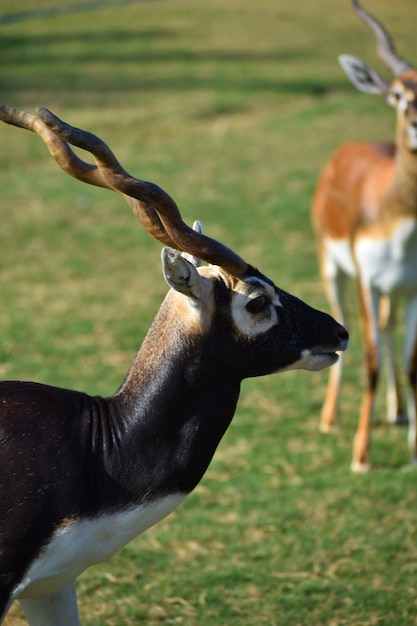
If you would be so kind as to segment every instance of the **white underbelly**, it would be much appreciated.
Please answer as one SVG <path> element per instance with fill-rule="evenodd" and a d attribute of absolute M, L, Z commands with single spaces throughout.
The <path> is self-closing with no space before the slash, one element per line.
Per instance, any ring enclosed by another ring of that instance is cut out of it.
<path fill-rule="evenodd" d="M 89 566 L 102 561 L 118 551 L 134 538 L 164 518 L 184 500 L 186 494 L 179 493 L 162 498 L 150 504 L 144 504 L 123 512 L 105 514 L 97 518 L 70 521 L 62 528 L 57 531 L 50 542 L 30 567 L 15 592 L 14 597 L 28 598 L 57 591 L 76 579 Z"/>
<path fill-rule="evenodd" d="M 326 252 L 324 270 L 326 276 L 330 279 L 334 279 L 335 277 L 340 271 L 351 277 L 356 277 L 357 272 L 351 249 L 351 245 L 348 239 L 340 240 L 326 239 L 324 242 Z"/>
<path fill-rule="evenodd" d="M 363 238 L 355 245 L 355 255 L 361 270 L 361 279 L 363 283 L 376 289 L 383 294 L 401 294 L 410 295 L 417 292 L 417 224 L 415 220 L 403 220 L 389 239 L 379 239 Z"/>

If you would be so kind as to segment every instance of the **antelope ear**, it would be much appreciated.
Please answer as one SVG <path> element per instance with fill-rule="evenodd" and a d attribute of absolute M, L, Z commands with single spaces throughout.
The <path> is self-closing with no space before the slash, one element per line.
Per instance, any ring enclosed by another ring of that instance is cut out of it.
<path fill-rule="evenodd" d="M 373 68 L 354 56 L 346 55 L 339 55 L 338 60 L 342 68 L 350 80 L 357 89 L 365 93 L 381 95 L 385 96 L 388 91 L 389 85 Z"/>
<path fill-rule="evenodd" d="M 200 300 L 202 295 L 202 278 L 193 264 L 191 263 L 176 250 L 171 248 L 163 248 L 161 255 L 164 276 L 166 281 L 171 288 L 185 295 L 194 300 Z"/>

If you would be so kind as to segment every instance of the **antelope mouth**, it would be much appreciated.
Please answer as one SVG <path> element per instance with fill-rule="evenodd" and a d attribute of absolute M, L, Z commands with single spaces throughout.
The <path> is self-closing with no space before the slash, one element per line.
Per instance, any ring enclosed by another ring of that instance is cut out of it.
<path fill-rule="evenodd" d="M 306 365 L 308 370 L 318 371 L 335 364 L 338 360 L 340 355 L 338 353 L 346 350 L 348 345 L 348 340 L 343 340 L 336 346 L 318 346 L 304 352 L 302 356 L 306 361 Z"/>
<path fill-rule="evenodd" d="M 326 346 L 322 347 L 322 346 L 312 348 L 305 352 L 309 352 L 313 356 L 323 356 L 327 355 L 332 356 L 338 358 L 338 353 L 346 350 L 347 346 L 347 342 L 343 342 L 343 345 L 333 346 Z"/>
<path fill-rule="evenodd" d="M 347 340 L 342 340 L 338 345 L 318 346 L 308 349 L 302 350 L 300 357 L 296 362 L 280 371 L 285 371 L 298 369 L 302 369 L 312 371 L 320 371 L 335 364 L 339 358 L 338 352 L 346 350 L 348 344 Z"/>
<path fill-rule="evenodd" d="M 317 349 L 318 350 L 311 351 L 308 357 L 307 369 L 315 371 L 318 371 L 334 364 L 339 360 L 339 356 L 336 352 Z"/>

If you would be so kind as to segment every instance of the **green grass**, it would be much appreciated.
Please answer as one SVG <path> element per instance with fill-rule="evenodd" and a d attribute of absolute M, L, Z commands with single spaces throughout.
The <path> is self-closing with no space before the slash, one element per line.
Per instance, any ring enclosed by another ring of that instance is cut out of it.
<path fill-rule="evenodd" d="M 294 4 L 278 0 L 212 0 L 203 4 L 185 0 L 161 0 L 44 17 L 1 25 L 0 101 L 27 110 L 46 105 L 64 119 L 103 136 L 133 175 L 158 183 L 176 199 L 187 222 L 200 217 L 207 233 L 225 242 L 285 288 L 317 307 L 328 308 L 319 281 L 308 206 L 319 171 L 334 149 L 344 140 L 392 138 L 395 114 L 379 99 L 356 93 L 338 67 L 336 55 L 348 51 L 377 66 L 374 44 L 345 1 L 324 0 Z M 237 413 L 201 485 L 174 515 L 135 541 L 113 559 L 86 572 L 78 581 L 82 622 L 89 625 L 180 624 L 187 626 L 408 625 L 417 623 L 416 570 L 415 472 L 408 471 L 405 431 L 384 425 L 382 389 L 373 440 L 373 473 L 363 477 L 349 474 L 350 451 L 363 382 L 359 332 L 353 307 L 351 349 L 347 355 L 340 431 L 326 438 L 316 429 L 327 375 L 296 372 L 245 382 Z M 108 192 L 84 186 L 60 173 L 37 136 L 4 125 L 0 127 L 0 377 L 35 380 L 107 395 L 119 386 L 166 290 L 159 263 L 160 245 L 144 233 L 122 200 Z M 390 25 L 401 53 L 411 58 L 415 50 L 414 4 L 407 0 L 368 0 L 367 6 Z M 32 0 L 5 1 L 0 14 L 33 9 Z M 7 626 L 23 623 L 17 606 L 6 621 Z"/>

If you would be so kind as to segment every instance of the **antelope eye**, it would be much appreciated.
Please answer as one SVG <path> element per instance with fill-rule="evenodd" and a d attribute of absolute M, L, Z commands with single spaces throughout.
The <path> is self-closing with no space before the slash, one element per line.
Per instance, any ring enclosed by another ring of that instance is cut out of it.
<path fill-rule="evenodd" d="M 265 295 L 261 295 L 251 300 L 246 304 L 246 308 L 249 313 L 255 314 L 260 313 L 266 309 L 269 304 L 268 298 Z"/>

